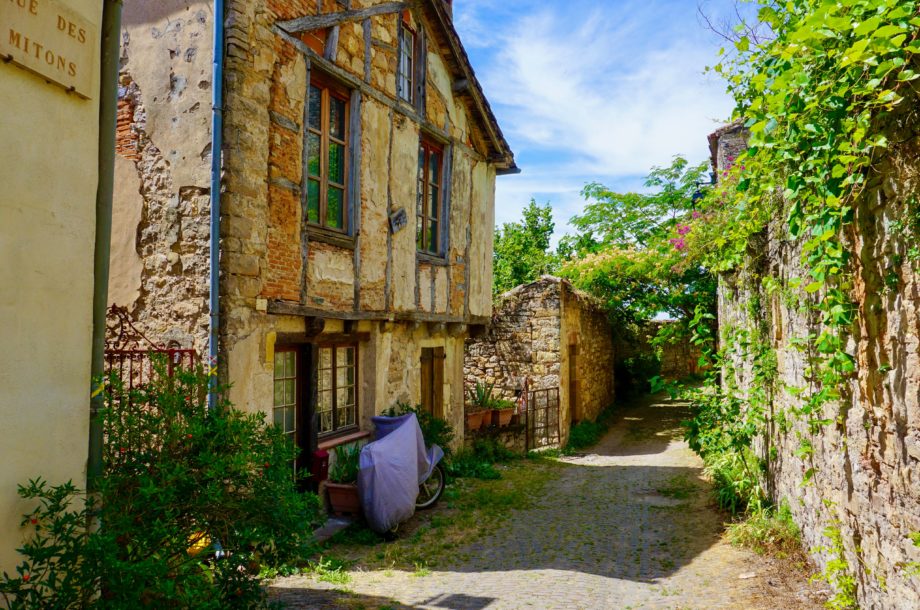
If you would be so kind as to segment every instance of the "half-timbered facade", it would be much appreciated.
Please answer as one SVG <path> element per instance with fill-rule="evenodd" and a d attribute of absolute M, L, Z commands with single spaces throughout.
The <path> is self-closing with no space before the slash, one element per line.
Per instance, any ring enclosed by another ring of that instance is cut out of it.
<path fill-rule="evenodd" d="M 292 435 L 306 452 L 356 438 L 369 430 L 369 418 L 401 401 L 421 405 L 463 429 L 463 340 L 490 320 L 495 177 L 516 171 L 513 156 L 490 109 L 452 23 L 450 1 L 383 2 L 376 0 L 229 0 L 226 24 L 223 177 L 220 259 L 220 371 L 238 408 L 263 412 Z M 203 308 L 188 307 L 189 294 L 174 293 L 171 305 L 140 302 L 163 282 L 161 268 L 144 260 L 135 315 L 140 326 L 183 327 L 190 343 L 201 345 Z M 177 103 L 173 125 L 188 120 L 201 106 L 134 90 L 131 134 L 154 106 Z M 136 84 L 147 62 L 132 62 L 131 44 L 145 49 L 131 38 L 122 79 Z M 174 75 L 187 68 L 187 48 L 169 49 Z M 136 32 L 143 37 L 158 18 L 166 33 L 172 20 L 166 14 L 149 18 Z M 178 16 L 194 28 L 199 21 L 192 1 Z M 187 76 L 191 98 L 208 86 Z M 148 163 L 134 161 L 142 183 Z M 138 140 L 156 141 L 157 134 L 144 132 Z M 179 241 L 198 234 L 180 230 Z M 156 201 L 141 204 L 154 210 Z M 181 312 L 194 310 L 187 321 Z"/>

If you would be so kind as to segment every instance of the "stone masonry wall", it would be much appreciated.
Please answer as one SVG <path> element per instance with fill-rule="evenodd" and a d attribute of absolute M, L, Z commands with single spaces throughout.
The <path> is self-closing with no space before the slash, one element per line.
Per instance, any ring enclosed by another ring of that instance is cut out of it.
<path fill-rule="evenodd" d="M 858 313 L 846 351 L 856 356 L 857 372 L 845 389 L 840 404 L 828 405 L 822 416 L 836 422 L 814 431 L 792 411 L 802 403 L 787 389 L 808 387 L 809 354 L 800 341 L 820 329 L 802 290 L 764 291 L 760 277 L 771 277 L 783 286 L 808 274 L 801 262 L 801 243 L 788 239 L 782 223 L 775 223 L 752 249 L 762 262 L 750 274 L 722 276 L 719 287 L 719 330 L 724 339 L 737 330 L 761 324 L 778 360 L 777 389 L 768 410 L 768 433 L 758 447 L 769 468 L 769 488 L 777 501 L 787 501 L 802 532 L 806 549 L 828 545 L 823 529 L 837 526 L 842 533 L 848 570 L 856 577 L 860 607 L 884 609 L 920 608 L 920 577 L 910 575 L 909 563 L 920 561 L 920 551 L 907 537 L 920 529 L 920 275 L 910 251 L 918 242 L 918 235 L 907 228 L 918 213 L 916 204 L 920 181 L 920 141 L 915 136 L 879 162 L 855 211 L 854 223 L 847 230 L 846 245 L 852 254 L 852 297 Z M 750 382 L 752 360 L 741 354 L 734 359 L 735 380 L 743 387 Z M 723 144 L 715 153 L 724 168 L 732 147 Z M 813 555 L 822 569 L 830 558 L 826 551 Z M 805 438 L 814 446 L 812 455 L 799 451 Z M 729 144 L 737 145 L 739 134 Z"/>
<path fill-rule="evenodd" d="M 477 382 L 495 385 L 504 398 L 512 398 L 514 390 L 521 388 L 526 377 L 530 380 L 530 387 L 535 389 L 560 387 L 562 376 L 561 330 L 562 302 L 557 278 L 544 278 L 536 282 L 518 287 L 504 295 L 497 306 L 491 325 L 483 336 L 467 340 L 464 368 L 465 385 L 468 391 L 475 388 Z"/>
<path fill-rule="evenodd" d="M 525 378 L 529 378 L 532 389 L 560 388 L 560 415 L 563 445 L 566 441 L 571 420 L 592 420 L 614 401 L 614 357 L 613 334 L 605 315 L 587 296 L 575 291 L 563 280 L 547 276 L 535 282 L 518 287 L 502 296 L 490 327 L 484 335 L 467 341 L 464 371 L 467 392 L 475 387 L 476 383 L 493 383 L 504 398 L 514 398 L 513 392 L 521 387 Z M 575 386 L 578 403 L 573 418 L 570 373 L 574 367 L 576 373 Z M 575 365 L 571 368 L 572 346 L 577 346 Z"/>
<path fill-rule="evenodd" d="M 614 363 L 615 357 L 613 333 L 605 312 L 588 297 L 573 290 L 568 284 L 563 282 L 561 286 L 563 298 L 562 336 L 563 340 L 562 387 L 573 389 L 577 398 L 565 391 L 561 416 L 564 421 L 593 421 L 605 409 L 612 406 L 615 398 L 614 379 Z M 576 377 L 573 384 L 572 373 Z"/>
<path fill-rule="evenodd" d="M 117 132 L 116 186 L 113 207 L 113 240 L 110 281 L 110 303 L 128 308 L 140 329 L 154 342 L 166 344 L 172 341 L 202 353 L 206 352 L 208 316 L 208 270 L 210 154 L 212 11 L 209 1 L 195 0 L 150 3 L 143 0 L 126 0 L 122 25 L 122 47 Z"/>

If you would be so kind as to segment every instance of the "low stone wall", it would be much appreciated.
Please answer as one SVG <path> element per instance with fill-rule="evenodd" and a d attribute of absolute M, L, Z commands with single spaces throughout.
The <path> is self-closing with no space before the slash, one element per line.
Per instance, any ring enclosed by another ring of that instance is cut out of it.
<path fill-rule="evenodd" d="M 518 287 L 502 296 L 489 329 L 484 335 L 467 341 L 464 370 L 467 393 L 479 383 L 495 384 L 497 394 L 504 398 L 512 398 L 515 390 L 521 389 L 525 379 L 529 379 L 531 389 L 560 388 L 559 412 L 563 445 L 567 439 L 571 421 L 593 419 L 614 401 L 614 355 L 613 334 L 603 311 L 586 295 L 574 290 L 566 281 L 547 275 L 536 282 Z"/>
<path fill-rule="evenodd" d="M 516 454 L 523 455 L 527 453 L 526 438 L 526 428 L 524 424 L 517 424 L 504 427 L 492 427 L 475 431 L 467 431 L 465 437 L 465 448 L 472 448 L 477 440 L 490 440 L 495 442 Z"/>

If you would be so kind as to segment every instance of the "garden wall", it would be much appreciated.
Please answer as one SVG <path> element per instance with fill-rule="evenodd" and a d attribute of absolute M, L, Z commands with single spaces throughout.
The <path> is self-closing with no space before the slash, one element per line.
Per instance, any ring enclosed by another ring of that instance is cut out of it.
<path fill-rule="evenodd" d="M 824 528 L 840 529 L 847 569 L 857 580 L 857 597 L 862 608 L 920 608 L 920 577 L 911 575 L 911 562 L 920 562 L 920 550 L 908 539 L 911 533 L 920 531 L 920 299 L 920 279 L 918 275 L 916 222 L 920 141 L 914 136 L 877 164 L 845 236 L 852 264 L 852 297 L 858 313 L 846 349 L 856 360 L 856 371 L 845 388 L 840 404 L 825 405 L 826 412 L 814 416 L 831 420 L 831 424 L 812 427 L 794 410 L 804 404 L 794 388 L 809 390 L 810 342 L 805 338 L 821 329 L 808 302 L 818 297 L 789 286 L 808 274 L 800 262 L 802 242 L 790 239 L 781 218 L 749 250 L 749 271 L 721 277 L 719 288 L 719 323 L 722 346 L 735 346 L 723 383 L 751 389 L 756 365 L 775 353 L 776 369 L 774 388 L 767 399 L 767 433 L 757 449 L 768 465 L 768 486 L 776 501 L 787 501 L 820 570 L 838 553 L 815 548 L 831 546 Z M 738 127 L 720 133 L 712 140 L 717 169 L 726 168 L 744 136 Z M 778 289 L 767 291 L 762 278 L 771 278 Z M 762 351 L 752 344 L 758 339 L 763 342 Z"/>
<path fill-rule="evenodd" d="M 612 404 L 614 397 L 614 357 L 613 332 L 603 311 L 586 295 L 575 290 L 564 280 L 547 275 L 535 282 L 520 286 L 503 295 L 496 306 L 491 325 L 485 335 L 467 340 L 464 370 L 465 384 L 468 392 L 477 382 L 493 384 L 504 398 L 514 398 L 514 391 L 521 388 L 525 378 L 530 379 L 530 389 L 560 388 L 560 415 L 563 445 L 567 439 L 569 424 L 574 420 L 594 419 L 605 408 Z"/>

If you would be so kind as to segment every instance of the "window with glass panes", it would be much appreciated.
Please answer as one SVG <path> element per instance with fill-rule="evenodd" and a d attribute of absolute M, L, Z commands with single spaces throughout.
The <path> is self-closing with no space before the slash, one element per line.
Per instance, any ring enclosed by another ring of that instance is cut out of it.
<path fill-rule="evenodd" d="M 296 442 L 298 391 L 297 382 L 298 360 L 298 352 L 292 351 L 276 351 L 274 362 L 274 384 L 273 423 L 281 429 L 287 436 Z"/>
<path fill-rule="evenodd" d="M 416 43 L 416 35 L 412 30 L 405 22 L 401 22 L 399 32 L 399 58 L 398 63 L 397 86 L 399 97 L 404 100 L 409 102 L 413 102 L 414 76 L 416 59 L 415 55 Z"/>
<path fill-rule="evenodd" d="M 318 398 L 316 411 L 318 418 L 318 434 L 325 435 L 357 427 L 357 345 L 339 346 L 322 346 L 318 348 L 319 355 L 317 381 Z"/>
<path fill-rule="evenodd" d="M 306 153 L 306 210 L 308 223 L 342 232 L 348 232 L 347 194 L 348 160 L 348 127 L 349 97 L 347 92 L 313 76 L 309 87 Z"/>
<path fill-rule="evenodd" d="M 417 217 L 417 242 L 418 250 L 429 254 L 440 255 L 441 251 L 440 236 L 440 227 L 442 211 L 441 198 L 441 190 L 442 164 L 443 152 L 442 148 L 426 140 L 422 140 L 419 147 L 418 168 Z"/>

